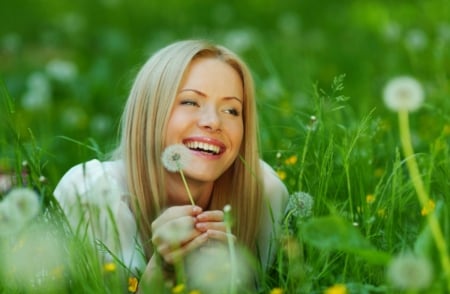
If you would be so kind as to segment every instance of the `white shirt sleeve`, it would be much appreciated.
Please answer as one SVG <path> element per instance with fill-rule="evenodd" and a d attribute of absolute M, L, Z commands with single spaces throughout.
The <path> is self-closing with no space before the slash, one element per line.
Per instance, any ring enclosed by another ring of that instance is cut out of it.
<path fill-rule="evenodd" d="M 132 270 L 136 268 L 140 270 L 145 268 L 145 261 L 138 236 L 136 221 L 128 203 L 128 194 L 122 161 L 101 162 L 95 159 L 72 167 L 62 178 L 55 189 L 54 195 L 63 210 L 74 233 L 82 239 L 85 235 L 94 244 L 104 244 L 107 249 L 99 247 L 101 253 L 106 261 L 113 261 L 115 256 Z M 113 255 L 109 254 L 109 250 Z"/>
<path fill-rule="evenodd" d="M 261 217 L 261 224 L 258 239 L 258 245 L 261 263 L 265 269 L 273 262 L 274 255 L 277 250 L 277 244 L 282 220 L 289 195 L 286 187 L 272 168 L 265 162 L 261 161 L 263 178 L 263 209 Z"/>

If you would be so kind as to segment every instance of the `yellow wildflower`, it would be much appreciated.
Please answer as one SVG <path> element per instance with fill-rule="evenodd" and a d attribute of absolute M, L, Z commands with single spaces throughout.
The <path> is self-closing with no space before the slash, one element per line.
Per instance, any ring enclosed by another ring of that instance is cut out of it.
<path fill-rule="evenodd" d="M 128 291 L 132 293 L 135 293 L 137 291 L 138 285 L 138 279 L 134 277 L 129 277 L 128 280 Z"/>
<path fill-rule="evenodd" d="M 176 286 L 172 288 L 172 293 L 175 294 L 183 293 L 185 289 L 185 285 L 183 284 L 180 284 L 176 285 Z"/>
<path fill-rule="evenodd" d="M 195 289 L 190 291 L 189 290 L 189 294 L 200 294 L 202 293 L 198 290 Z"/>
<path fill-rule="evenodd" d="M 283 294 L 284 292 L 282 288 L 281 288 L 275 287 L 277 288 L 273 288 L 270 292 L 270 294 Z"/>
<path fill-rule="evenodd" d="M 429 199 L 427 204 L 422 208 L 421 213 L 422 216 L 425 216 L 429 214 L 434 210 L 435 206 L 435 202 L 433 200 Z"/>
<path fill-rule="evenodd" d="M 366 197 L 366 203 L 368 204 L 372 204 L 375 200 L 375 196 L 372 194 L 368 194 Z"/>
<path fill-rule="evenodd" d="M 112 262 L 107 262 L 109 263 L 105 263 L 103 266 L 104 271 L 109 272 L 114 272 L 116 269 L 116 264 Z"/>
<path fill-rule="evenodd" d="M 343 284 L 336 284 L 328 288 L 324 291 L 324 294 L 347 294 L 348 292 L 346 286 Z"/>
<path fill-rule="evenodd" d="M 282 180 L 285 180 L 287 176 L 286 172 L 281 170 L 278 170 L 277 173 L 278 177 Z"/>
<path fill-rule="evenodd" d="M 450 135 L 450 124 L 445 124 L 443 128 L 443 134 L 447 136 Z"/>
<path fill-rule="evenodd" d="M 386 210 L 385 208 L 381 208 L 377 210 L 377 214 L 380 218 L 384 218 L 386 215 Z"/>
<path fill-rule="evenodd" d="M 292 165 L 296 164 L 296 163 L 298 159 L 299 158 L 295 155 L 293 155 L 291 156 L 285 160 L 285 164 L 288 165 Z"/>

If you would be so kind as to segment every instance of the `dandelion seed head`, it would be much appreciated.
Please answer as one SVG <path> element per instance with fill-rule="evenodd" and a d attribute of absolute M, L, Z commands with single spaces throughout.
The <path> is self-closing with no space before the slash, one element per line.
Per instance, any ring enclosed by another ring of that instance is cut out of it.
<path fill-rule="evenodd" d="M 4 202 L 8 202 L 10 210 L 11 218 L 18 220 L 22 223 L 24 223 L 32 219 L 38 214 L 40 209 L 39 196 L 35 191 L 29 188 L 25 188 L 19 187 L 11 190 L 5 197 Z"/>
<path fill-rule="evenodd" d="M 314 203 L 312 196 L 307 193 L 303 192 L 296 192 L 292 194 L 291 194 L 288 200 L 288 203 L 286 207 L 286 212 L 291 214 L 293 218 L 299 218 L 303 219 L 311 216 Z"/>
<path fill-rule="evenodd" d="M 231 211 L 231 205 L 228 204 L 224 206 L 223 210 L 226 214 L 227 213 Z"/>
<path fill-rule="evenodd" d="M 433 278 L 433 270 L 429 260 L 423 257 L 417 256 L 410 253 L 405 253 L 394 258 L 388 266 L 387 277 L 394 287 L 403 290 L 421 290 L 430 286 Z"/>
<path fill-rule="evenodd" d="M 188 165 L 191 160 L 191 155 L 188 148 L 182 144 L 175 144 L 167 147 L 164 151 L 161 158 L 163 164 L 166 169 L 171 172 L 177 172 L 181 170 Z"/>
<path fill-rule="evenodd" d="M 394 111 L 405 110 L 410 111 L 414 111 L 420 108 L 423 102 L 424 98 L 424 92 L 422 87 L 420 83 L 415 79 L 411 77 L 405 76 L 401 76 L 393 79 L 388 82 L 385 87 L 383 91 L 383 97 L 386 107 Z"/>

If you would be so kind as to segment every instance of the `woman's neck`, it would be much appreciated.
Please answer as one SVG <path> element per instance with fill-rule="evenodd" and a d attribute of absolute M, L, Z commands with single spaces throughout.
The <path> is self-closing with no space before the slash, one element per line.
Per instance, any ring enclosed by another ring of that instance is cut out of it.
<path fill-rule="evenodd" d="M 166 180 L 166 184 L 168 196 L 168 206 L 177 205 L 185 205 L 190 204 L 188 193 L 179 173 L 171 173 L 167 175 Z M 190 192 L 194 200 L 195 204 L 205 209 L 209 206 L 210 199 L 213 188 L 214 182 L 206 182 L 194 181 L 190 179 L 186 179 L 188 186 Z"/>

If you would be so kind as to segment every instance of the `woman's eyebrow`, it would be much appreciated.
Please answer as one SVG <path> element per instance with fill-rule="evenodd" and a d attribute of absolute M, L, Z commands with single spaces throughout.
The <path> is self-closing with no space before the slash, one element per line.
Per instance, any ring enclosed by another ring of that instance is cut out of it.
<path fill-rule="evenodd" d="M 182 89 L 178 92 L 180 93 L 185 92 L 193 92 L 201 96 L 206 97 L 207 95 L 201 91 L 195 89 L 185 88 L 187 89 Z M 226 96 L 221 99 L 228 100 L 232 100 L 232 99 L 236 100 L 242 104 L 242 99 L 239 98 L 235 96 Z"/>

